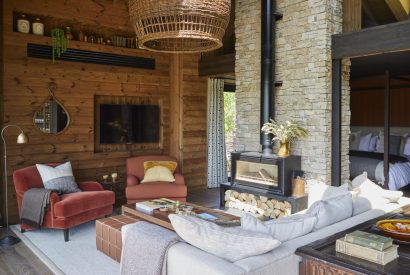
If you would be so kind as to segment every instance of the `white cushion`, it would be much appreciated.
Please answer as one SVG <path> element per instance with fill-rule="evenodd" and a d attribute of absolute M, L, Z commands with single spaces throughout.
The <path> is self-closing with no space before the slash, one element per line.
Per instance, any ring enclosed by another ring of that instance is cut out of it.
<path fill-rule="evenodd" d="M 63 193 L 68 193 L 81 192 L 76 183 L 73 174 L 71 165 L 70 161 L 55 167 L 47 166 L 49 165 L 36 164 L 36 167 L 40 175 L 43 182 L 44 188 L 54 190 Z"/>
<path fill-rule="evenodd" d="M 210 222 L 191 216 L 187 216 L 171 214 L 169 217 L 173 227 L 180 237 L 190 244 L 199 248 L 207 252 L 232 262 L 248 257 L 265 253 L 270 251 L 279 246 L 281 242 L 266 234 L 252 232 L 244 230 L 240 227 L 222 227 L 214 223 Z"/>
<path fill-rule="evenodd" d="M 370 140 L 369 147 L 368 151 L 372 152 L 376 151 L 377 147 L 377 142 L 379 138 L 378 136 L 372 136 Z"/>
<path fill-rule="evenodd" d="M 145 172 L 143 180 L 140 182 L 143 183 L 156 182 L 160 181 L 167 182 L 175 182 L 175 179 L 170 169 L 166 167 L 162 166 L 154 166 L 150 168 Z"/>
<path fill-rule="evenodd" d="M 287 217 L 272 220 L 264 222 L 261 221 L 257 218 L 251 215 L 247 214 L 241 217 L 241 227 L 245 230 L 258 232 L 271 235 L 273 238 L 283 242 L 305 235 L 311 232 L 317 222 L 317 218 L 315 215 L 303 214 L 294 215 Z"/>
<path fill-rule="evenodd" d="M 326 200 L 317 201 L 307 210 L 306 214 L 313 214 L 317 216 L 318 220 L 314 228 L 314 231 L 327 226 L 348 218 L 352 216 L 353 210 L 353 205 L 352 196 L 349 192 L 343 195 Z"/>
<path fill-rule="evenodd" d="M 359 196 L 365 197 L 370 201 L 375 203 L 379 203 L 382 199 L 386 200 L 385 203 L 392 202 L 396 203 L 403 196 L 403 192 L 399 191 L 388 190 L 384 189 L 369 179 L 367 177 L 367 173 L 363 173 L 352 180 L 352 186 L 355 190 L 359 192 Z"/>
<path fill-rule="evenodd" d="M 365 135 L 360 138 L 359 147 L 358 145 L 358 150 L 363 151 L 369 151 L 370 143 L 372 136 L 372 134 L 370 133 L 366 135 Z"/>
<path fill-rule="evenodd" d="M 330 186 L 320 181 L 309 179 L 311 180 L 307 180 L 309 190 L 308 197 L 308 207 L 310 207 L 313 203 L 317 202 L 316 201 L 329 199 L 335 197 L 349 193 L 348 186 L 348 184 L 344 184 L 338 187 Z"/>
<path fill-rule="evenodd" d="M 353 198 L 353 212 L 352 216 L 355 216 L 362 213 L 372 209 L 372 202 L 367 198 L 362 196 L 358 196 L 355 198 Z"/>

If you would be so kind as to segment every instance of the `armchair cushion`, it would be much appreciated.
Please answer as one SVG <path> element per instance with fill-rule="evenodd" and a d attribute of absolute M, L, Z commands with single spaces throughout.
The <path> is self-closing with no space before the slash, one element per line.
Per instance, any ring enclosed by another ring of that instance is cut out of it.
<path fill-rule="evenodd" d="M 127 186 L 134 186 L 139 184 L 140 183 L 138 178 L 136 176 L 132 175 L 127 175 Z"/>
<path fill-rule="evenodd" d="M 180 174 L 178 173 L 176 173 L 174 174 L 175 182 L 173 183 L 181 185 L 185 185 L 184 177 Z"/>
<path fill-rule="evenodd" d="M 145 161 L 144 164 L 144 170 L 146 174 L 147 170 L 156 166 L 162 166 L 168 168 L 173 174 L 175 171 L 177 166 L 177 162 L 173 161 Z"/>
<path fill-rule="evenodd" d="M 69 217 L 91 210 L 101 208 L 105 206 L 110 206 L 114 204 L 115 198 L 113 191 L 86 191 L 75 193 L 65 194 L 61 196 L 61 200 L 54 205 L 54 213 L 56 217 Z"/>
<path fill-rule="evenodd" d="M 70 162 L 66 162 L 66 163 L 53 167 L 46 165 L 36 164 L 37 169 L 42 179 L 45 188 L 49 189 L 56 190 L 62 193 L 68 193 L 81 192 L 76 183 L 73 174 L 71 164 Z"/>
<path fill-rule="evenodd" d="M 164 182 L 152 182 L 148 183 L 143 183 L 135 186 L 127 187 L 126 190 L 126 196 L 128 200 L 143 200 L 155 198 L 163 198 L 161 197 L 170 198 L 181 198 L 187 196 L 187 187 L 184 185 L 172 183 Z"/>
<path fill-rule="evenodd" d="M 101 185 L 100 183 L 93 181 L 85 181 L 87 182 L 82 182 L 78 183 L 79 188 L 83 191 L 103 191 L 104 189 Z"/>

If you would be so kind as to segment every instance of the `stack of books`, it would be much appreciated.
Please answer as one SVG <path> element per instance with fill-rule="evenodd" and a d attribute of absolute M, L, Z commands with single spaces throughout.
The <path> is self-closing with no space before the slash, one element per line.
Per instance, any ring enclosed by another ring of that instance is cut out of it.
<path fill-rule="evenodd" d="M 388 237 L 382 236 L 361 231 L 355 231 L 348 234 L 343 238 L 336 240 L 336 251 L 341 253 L 359 258 L 376 263 L 381 265 L 385 265 L 390 262 L 399 257 L 398 254 L 398 245 L 393 244 L 393 239 Z"/>
<path fill-rule="evenodd" d="M 148 214 L 152 214 L 156 209 L 165 208 L 172 206 L 173 206 L 177 203 L 175 201 L 164 198 L 160 198 L 162 199 L 156 199 L 148 201 L 138 202 L 135 205 L 136 209 L 143 212 Z"/>

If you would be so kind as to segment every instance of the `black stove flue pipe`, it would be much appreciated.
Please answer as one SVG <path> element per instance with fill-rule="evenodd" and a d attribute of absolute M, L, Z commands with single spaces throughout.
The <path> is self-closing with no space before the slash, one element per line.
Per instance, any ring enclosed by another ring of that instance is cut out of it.
<path fill-rule="evenodd" d="M 276 21 L 275 17 L 276 7 L 276 0 L 262 0 L 261 15 L 261 105 L 260 122 L 261 128 L 265 122 L 269 122 L 269 119 L 274 117 L 274 70 L 275 64 L 274 55 L 275 35 Z M 260 139 L 260 143 L 262 146 L 262 154 L 273 154 L 271 141 L 272 137 L 271 135 L 267 135 L 261 132 Z"/>

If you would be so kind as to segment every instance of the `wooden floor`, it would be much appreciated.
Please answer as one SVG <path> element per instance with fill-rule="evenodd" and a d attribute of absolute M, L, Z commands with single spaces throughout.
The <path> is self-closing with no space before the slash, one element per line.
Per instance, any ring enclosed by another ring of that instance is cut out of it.
<path fill-rule="evenodd" d="M 0 247 L 0 275 L 44 275 L 53 274 L 33 252 L 22 242 L 21 242 L 11 247 Z M 204 190 L 196 190 L 188 193 L 187 201 L 211 208 L 219 208 L 219 189 L 206 189 Z M 0 236 L 5 235 L 5 229 L 0 227 Z"/>

